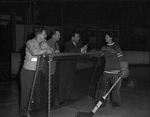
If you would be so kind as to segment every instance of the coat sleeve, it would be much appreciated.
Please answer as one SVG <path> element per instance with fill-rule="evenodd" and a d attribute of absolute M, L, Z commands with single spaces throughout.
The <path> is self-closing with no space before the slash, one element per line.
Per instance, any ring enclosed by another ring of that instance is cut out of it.
<path fill-rule="evenodd" d="M 120 61 L 123 61 L 123 54 L 120 47 L 117 45 L 116 46 L 117 55 Z"/>
<path fill-rule="evenodd" d="M 31 54 L 34 56 L 39 55 L 44 53 L 46 51 L 41 50 L 39 46 L 40 45 L 38 45 L 31 41 L 28 41 L 26 44 L 27 49 L 30 53 Z"/>
<path fill-rule="evenodd" d="M 80 45 L 76 46 L 75 46 L 71 43 L 65 43 L 64 50 L 66 52 L 79 53 L 81 52 L 81 46 Z"/>

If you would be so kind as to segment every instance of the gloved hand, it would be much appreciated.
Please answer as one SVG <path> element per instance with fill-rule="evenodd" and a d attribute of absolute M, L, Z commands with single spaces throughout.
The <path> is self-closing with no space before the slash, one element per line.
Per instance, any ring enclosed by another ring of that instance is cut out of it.
<path fill-rule="evenodd" d="M 121 69 L 119 73 L 118 71 L 118 77 L 122 76 L 121 77 L 124 75 L 123 74 L 122 70 Z"/>

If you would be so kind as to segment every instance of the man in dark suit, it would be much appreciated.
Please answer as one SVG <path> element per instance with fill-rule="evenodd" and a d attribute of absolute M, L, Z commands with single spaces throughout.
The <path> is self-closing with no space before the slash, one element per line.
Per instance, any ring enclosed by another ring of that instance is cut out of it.
<path fill-rule="evenodd" d="M 59 93 L 60 101 L 61 103 L 59 104 L 64 104 L 64 103 L 73 101 L 73 87 L 74 89 L 73 84 L 73 80 L 75 75 L 76 67 L 76 60 L 73 60 L 73 58 L 69 60 L 67 60 L 60 62 L 60 72 Z M 65 43 L 64 47 L 64 51 L 68 53 L 86 53 L 87 47 L 87 45 L 86 45 L 82 47 L 83 46 L 79 43 L 80 37 L 80 36 L 78 32 L 74 32 L 71 38 L 71 40 L 69 40 L 69 41 Z"/>
<path fill-rule="evenodd" d="M 82 47 L 81 43 L 79 43 L 80 37 L 79 33 L 78 32 L 74 32 L 71 38 L 71 40 L 69 40 L 69 41 L 65 43 L 64 50 L 66 52 L 78 53 L 82 52 L 80 53 L 86 53 L 87 49 L 87 45 L 86 45 Z"/>

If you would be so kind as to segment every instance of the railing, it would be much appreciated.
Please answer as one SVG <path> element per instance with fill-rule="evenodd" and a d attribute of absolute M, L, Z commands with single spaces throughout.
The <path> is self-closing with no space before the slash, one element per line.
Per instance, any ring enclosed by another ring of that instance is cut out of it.
<path fill-rule="evenodd" d="M 104 65 L 103 57 L 95 57 L 95 55 L 101 54 L 99 53 L 84 53 L 86 54 L 78 53 L 62 53 L 58 54 L 44 55 L 38 56 L 38 59 L 36 71 L 34 79 L 30 97 L 28 108 L 28 113 L 30 116 L 34 116 L 38 114 L 43 114 L 45 112 L 46 116 L 50 117 L 50 113 L 52 109 L 58 108 L 64 105 L 63 101 L 64 102 L 67 101 L 65 104 L 66 104 L 70 103 L 70 99 L 72 103 L 73 102 L 87 96 L 93 97 L 97 83 L 97 82 L 99 78 L 102 73 Z M 85 69 L 81 69 L 77 70 L 76 68 L 76 64 L 78 61 L 82 61 L 86 64 L 87 62 L 91 62 L 95 65 L 93 67 Z"/>

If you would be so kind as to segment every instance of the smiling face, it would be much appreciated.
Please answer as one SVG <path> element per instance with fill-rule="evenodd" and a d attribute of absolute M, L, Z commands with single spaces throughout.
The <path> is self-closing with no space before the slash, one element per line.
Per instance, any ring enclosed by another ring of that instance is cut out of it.
<path fill-rule="evenodd" d="M 46 29 L 44 28 L 36 28 L 35 31 L 35 39 L 39 42 L 40 42 L 44 41 L 47 36 L 46 31 Z"/>
<path fill-rule="evenodd" d="M 110 37 L 107 33 L 105 36 L 105 38 L 106 42 L 110 44 L 110 43 L 114 42 L 112 41 L 112 37 Z"/>

